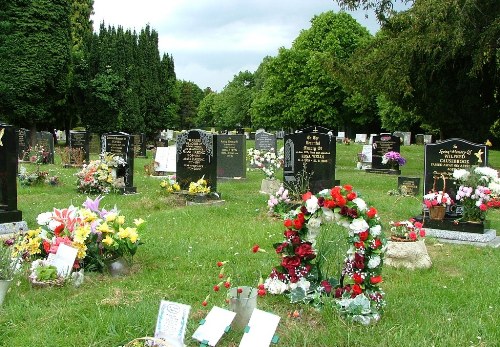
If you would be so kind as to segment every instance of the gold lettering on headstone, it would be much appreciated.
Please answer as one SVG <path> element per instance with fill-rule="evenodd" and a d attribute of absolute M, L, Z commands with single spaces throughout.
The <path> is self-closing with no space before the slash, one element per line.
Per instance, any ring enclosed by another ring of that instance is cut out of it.
<path fill-rule="evenodd" d="M 302 151 L 298 150 L 296 153 L 298 157 L 298 161 L 305 164 L 310 163 L 327 163 L 330 155 L 330 152 L 322 146 L 320 140 L 319 136 L 313 135 L 308 135 L 306 138 L 305 144 Z"/>
<path fill-rule="evenodd" d="M 192 171 L 200 171 L 203 169 L 205 160 L 206 151 L 201 139 L 189 139 L 189 137 L 186 141 L 186 146 L 181 152 L 185 154 L 183 158 L 183 166 L 188 169 Z"/>

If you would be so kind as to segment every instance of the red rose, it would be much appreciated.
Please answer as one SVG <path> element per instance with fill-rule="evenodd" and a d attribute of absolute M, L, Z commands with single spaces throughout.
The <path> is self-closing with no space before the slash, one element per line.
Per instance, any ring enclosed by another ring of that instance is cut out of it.
<path fill-rule="evenodd" d="M 360 241 L 364 241 L 367 240 L 367 239 L 369 235 L 369 233 L 367 229 L 366 231 L 364 231 L 360 233 L 359 232 Z"/>
<path fill-rule="evenodd" d="M 302 241 L 300 237 L 296 235 L 297 236 L 293 236 L 290 240 L 293 245 L 299 245 L 301 242 Z"/>
<path fill-rule="evenodd" d="M 291 229 L 287 229 L 284 234 L 284 235 L 286 239 L 290 239 L 292 237 L 297 235 L 297 231 Z"/>
<path fill-rule="evenodd" d="M 354 297 L 362 293 L 362 288 L 358 285 L 360 284 L 356 284 L 352 286 L 352 292 Z"/>
<path fill-rule="evenodd" d="M 345 198 L 342 196 L 338 196 L 336 200 L 336 205 L 340 207 L 345 206 L 346 202 L 347 202 Z"/>
<path fill-rule="evenodd" d="M 215 292 L 219 291 L 220 289 L 219 285 L 215 285 L 213 288 Z"/>
<path fill-rule="evenodd" d="M 370 278 L 370 283 L 372 284 L 376 284 L 382 282 L 382 278 L 379 274 L 379 276 L 375 276 Z"/>
<path fill-rule="evenodd" d="M 351 190 L 352 192 L 353 187 L 351 185 L 347 185 L 347 184 L 343 186 L 344 189 L 350 192 Z"/>
<path fill-rule="evenodd" d="M 289 245 L 288 244 L 287 242 L 283 242 L 282 244 L 276 247 L 276 253 L 279 254 L 283 252 L 284 248 L 285 248 Z"/>
<path fill-rule="evenodd" d="M 374 218 L 377 214 L 377 210 L 375 208 L 371 207 L 370 207 L 367 212 L 368 213 L 366 213 L 369 218 Z"/>
<path fill-rule="evenodd" d="M 281 264 L 282 266 L 290 271 L 290 269 L 293 269 L 299 266 L 301 262 L 300 258 L 297 256 L 287 256 L 283 258 Z"/>
<path fill-rule="evenodd" d="M 486 204 L 481 204 L 479 207 L 481 211 L 487 211 L 488 207 Z"/>
<path fill-rule="evenodd" d="M 297 215 L 297 219 L 301 221 L 303 223 L 305 222 L 305 218 L 304 213 L 300 213 Z"/>
<path fill-rule="evenodd" d="M 336 207 L 336 205 L 334 201 L 332 200 L 325 200 L 324 203 L 324 207 L 329 208 L 327 209 L 332 209 Z"/>
<path fill-rule="evenodd" d="M 412 230 L 409 234 L 409 238 L 414 241 L 415 240 L 417 239 L 417 234 L 413 231 Z"/>
<path fill-rule="evenodd" d="M 48 241 L 44 240 L 43 241 L 43 248 L 46 253 L 49 253 L 51 246 L 51 245 Z"/>
<path fill-rule="evenodd" d="M 381 239 L 375 239 L 372 245 L 372 248 L 375 249 L 379 248 L 382 244 L 383 243 L 379 240 Z"/>
<path fill-rule="evenodd" d="M 425 237 L 426 233 L 424 229 L 420 229 L 419 233 L 420 235 L 420 237 Z"/>
<path fill-rule="evenodd" d="M 264 289 L 258 289 L 258 296 L 264 296 L 266 294 L 266 290 Z"/>
<path fill-rule="evenodd" d="M 221 261 L 218 261 L 217 264 L 218 267 L 220 267 L 224 265 L 225 264 Z"/>
<path fill-rule="evenodd" d="M 303 223 L 301 220 L 297 219 L 296 218 L 293 222 L 294 224 L 294 228 L 298 230 L 302 229 Z"/>
<path fill-rule="evenodd" d="M 302 200 L 305 201 L 306 201 L 311 198 L 312 194 L 311 192 L 306 192 L 308 193 L 304 193 L 302 196 Z"/>
<path fill-rule="evenodd" d="M 229 281 L 225 281 L 227 282 L 224 282 L 224 287 L 228 289 L 229 289 L 231 285 Z"/>
<path fill-rule="evenodd" d="M 315 257 L 315 253 L 310 243 L 304 243 L 295 249 L 295 254 L 300 257 L 303 258 L 308 259 L 312 259 Z"/>
<path fill-rule="evenodd" d="M 284 226 L 287 228 L 291 228 L 293 224 L 292 225 L 292 220 L 290 219 L 286 219 L 284 222 Z"/>
<path fill-rule="evenodd" d="M 242 288 L 237 288 L 237 293 L 240 294 L 244 291 L 243 290 Z"/>
<path fill-rule="evenodd" d="M 354 244 L 355 248 L 365 248 L 364 242 L 362 241 L 358 242 L 355 242 Z"/>
<path fill-rule="evenodd" d="M 361 284 L 363 281 L 363 279 L 361 275 L 357 273 L 354 273 L 352 276 L 352 278 L 356 284 Z"/>
<path fill-rule="evenodd" d="M 419 229 L 423 227 L 421 226 L 423 226 L 421 222 L 416 222 L 415 221 L 414 226 Z"/>
<path fill-rule="evenodd" d="M 207 306 L 208 302 L 207 304 L 207 301 L 203 301 L 202 304 L 202 306 Z"/>
<path fill-rule="evenodd" d="M 346 197 L 347 197 L 347 200 L 351 201 L 355 199 L 357 196 L 358 195 L 354 192 L 349 192 L 351 193 L 348 193 Z"/>
<path fill-rule="evenodd" d="M 62 224 L 58 225 L 54 230 L 54 234 L 57 236 L 55 237 L 59 237 L 62 231 L 64 230 L 65 226 L 64 224 Z"/>
<path fill-rule="evenodd" d="M 252 251 L 253 253 L 257 253 L 259 250 L 260 246 L 257 244 L 252 247 Z"/>

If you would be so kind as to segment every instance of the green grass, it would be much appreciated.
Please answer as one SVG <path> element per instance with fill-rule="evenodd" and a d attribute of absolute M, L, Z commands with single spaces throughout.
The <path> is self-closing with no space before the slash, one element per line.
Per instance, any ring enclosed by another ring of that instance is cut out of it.
<path fill-rule="evenodd" d="M 218 270 L 214 264 L 219 260 L 231 260 L 237 276 L 235 284 L 253 284 L 261 272 L 264 277 L 279 260 L 272 250 L 272 244 L 281 241 L 283 229 L 280 222 L 266 216 L 266 196 L 258 193 L 262 176 L 257 172 L 248 172 L 247 180 L 219 181 L 218 188 L 226 202 L 220 206 L 179 206 L 159 193 L 159 179 L 144 176 L 142 167 L 152 159 L 136 159 L 134 182 L 139 194 L 129 196 L 107 195 L 100 204 L 109 209 L 116 204 L 129 220 L 141 217 L 148 222 L 142 238 L 145 244 L 139 249 L 130 275 L 119 279 L 96 273 L 88 273 L 81 288 L 33 289 L 24 277 L 20 279 L 18 285 L 12 286 L 0 311 L 0 346 L 120 346 L 138 336 L 153 335 L 160 299 L 192 305 L 186 340 L 188 346 L 200 345 L 190 338 L 200 319 L 207 314 L 212 305 L 223 305 L 223 295 L 212 295 L 208 307 L 202 307 L 201 303 L 214 284 Z M 386 293 L 387 303 L 386 312 L 378 324 L 367 327 L 349 324 L 341 320 L 333 309 L 326 307 L 320 312 L 307 305 L 291 304 L 285 296 L 269 296 L 259 298 L 258 307 L 282 316 L 277 332 L 280 337 L 279 346 L 495 346 L 500 342 L 499 317 L 500 249 L 438 243 L 429 237 L 426 242 L 434 265 L 430 270 L 408 271 L 385 267 L 383 289 Z M 348 146 L 338 145 L 336 177 L 343 184 L 351 183 L 366 201 L 377 208 L 385 226 L 392 220 L 405 219 L 420 214 L 420 203 L 417 199 L 388 196 L 387 191 L 397 188 L 397 176 L 370 174 L 355 169 L 356 153 L 360 152 L 362 146 L 355 144 Z M 30 227 L 36 227 L 36 215 L 54 208 L 81 204 L 87 196 L 75 192 L 75 169 L 64 169 L 59 165 L 48 165 L 49 173 L 60 175 L 63 185 L 58 187 L 18 187 L 19 208 Z M 401 169 L 404 176 L 423 177 L 423 146 L 407 146 L 400 150 L 409 163 Z M 219 346 L 238 346 L 242 333 L 231 332 L 222 338 Z M 500 209 L 489 212 L 492 227 L 500 231 Z M 500 169 L 500 151 L 490 151 L 490 166 Z M 271 252 L 254 254 L 250 250 L 255 243 Z M 296 309 L 301 313 L 300 318 L 289 318 L 288 314 Z"/>

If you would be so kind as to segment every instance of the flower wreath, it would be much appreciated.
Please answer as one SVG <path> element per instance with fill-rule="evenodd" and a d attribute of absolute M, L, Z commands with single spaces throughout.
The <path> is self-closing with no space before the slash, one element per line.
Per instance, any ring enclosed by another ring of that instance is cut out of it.
<path fill-rule="evenodd" d="M 283 223 L 286 228 L 284 232 L 285 240 L 275 245 L 276 253 L 281 255 L 281 264 L 274 268 L 265 282 L 265 287 L 271 295 L 289 292 L 293 295 L 294 290 L 299 286 L 306 293 L 314 292 L 321 295 L 328 294 L 333 295 L 335 303 L 341 314 L 345 318 L 365 324 L 378 320 L 385 304 L 384 295 L 378 284 L 383 281 L 381 275 L 386 242 L 376 209 L 367 205 L 364 200 L 358 197 L 352 186 L 346 185 L 324 190 L 315 195 L 309 192 L 303 195 L 302 205 L 295 209 Z M 317 265 L 314 261 L 317 254 L 314 245 L 322 223 L 334 221 L 347 229 L 349 246 L 339 281 L 322 279 Z"/>

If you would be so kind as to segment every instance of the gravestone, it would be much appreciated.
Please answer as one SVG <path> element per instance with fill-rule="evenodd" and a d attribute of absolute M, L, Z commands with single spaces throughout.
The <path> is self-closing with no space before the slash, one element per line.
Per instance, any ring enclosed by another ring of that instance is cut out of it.
<path fill-rule="evenodd" d="M 36 132 L 36 143 L 38 146 L 42 146 L 44 150 L 48 152 L 48 155 L 47 162 L 51 164 L 54 164 L 54 137 L 52 133 L 44 131 L 40 132 Z"/>
<path fill-rule="evenodd" d="M 101 138 L 98 134 L 92 133 L 90 135 L 89 152 L 95 154 L 97 154 L 101 152 Z"/>
<path fill-rule="evenodd" d="M 123 132 L 111 132 L 102 135 L 101 141 L 102 145 L 101 153 L 110 153 L 119 156 L 125 160 L 126 166 L 117 168 L 117 177 L 123 177 L 125 185 L 121 192 L 125 194 L 136 193 L 137 189 L 133 185 L 134 163 L 134 138 L 133 136 Z"/>
<path fill-rule="evenodd" d="M 20 222 L 22 218 L 22 213 L 17 208 L 17 189 L 18 147 L 19 139 L 15 127 L 6 124 L 0 123 L 0 224 L 7 223 Z M 0 233 L 3 233 L 2 228 L 0 228 Z"/>
<path fill-rule="evenodd" d="M 488 146 L 481 144 L 476 144 L 462 139 L 454 138 L 437 143 L 425 145 L 424 160 L 424 195 L 433 190 L 439 191 L 443 189 L 444 184 L 443 177 L 446 182 L 446 191 L 452 198 L 456 197 L 457 185 L 453 178 L 453 171 L 456 169 L 467 169 L 473 166 L 488 166 Z"/>
<path fill-rule="evenodd" d="M 174 138 L 174 131 L 171 129 L 167 129 L 166 134 L 166 140 L 173 140 Z"/>
<path fill-rule="evenodd" d="M 393 131 L 393 135 L 400 138 L 400 144 L 403 145 L 404 145 L 404 132 L 399 131 L 395 131 L 394 133 Z"/>
<path fill-rule="evenodd" d="M 165 172 L 176 173 L 176 145 L 165 147 L 157 147 L 155 157 L 155 171 L 159 173 L 160 172 Z"/>
<path fill-rule="evenodd" d="M 29 149 L 30 145 L 30 131 L 27 129 L 22 128 L 18 129 L 18 159 L 22 161 L 29 161 L 28 154 Z"/>
<path fill-rule="evenodd" d="M 345 132 L 338 132 L 336 139 L 337 142 L 343 142 L 345 138 Z"/>
<path fill-rule="evenodd" d="M 420 177 L 409 177 L 399 176 L 398 179 L 398 189 L 403 195 L 407 195 L 414 196 L 420 195 L 421 191 L 420 190 Z"/>
<path fill-rule="evenodd" d="M 432 135 L 428 135 L 427 134 L 423 135 L 423 140 L 424 144 L 428 144 L 432 143 Z"/>
<path fill-rule="evenodd" d="M 388 134 L 382 134 L 373 137 L 372 150 L 372 165 L 371 169 L 368 169 L 367 172 L 383 173 L 394 174 L 400 174 L 399 165 L 396 165 L 392 167 L 389 163 L 385 164 L 382 163 L 383 156 L 387 153 L 391 151 L 400 153 L 400 144 L 401 142 L 399 137 Z"/>
<path fill-rule="evenodd" d="M 277 147 L 277 142 L 276 135 L 274 134 L 268 133 L 263 130 L 255 134 L 255 149 L 260 150 L 262 154 L 263 153 L 268 152 L 273 148 L 276 153 L 278 152 Z"/>
<path fill-rule="evenodd" d="M 71 130 L 69 134 L 69 147 L 72 149 L 81 149 L 84 153 L 85 162 L 89 164 L 90 156 L 90 133 L 86 131 L 75 131 Z M 70 164 L 74 164 L 74 160 L 72 159 Z"/>
<path fill-rule="evenodd" d="M 276 135 L 277 139 L 283 139 L 285 135 L 285 131 L 284 130 L 280 130 L 276 132 Z"/>
<path fill-rule="evenodd" d="M 202 176 L 206 180 L 211 192 L 217 192 L 217 135 L 198 129 L 194 129 L 182 133 L 177 136 L 176 153 L 176 172 L 177 180 L 182 190 L 188 190 L 190 183 L 198 181 Z"/>
<path fill-rule="evenodd" d="M 370 134 L 369 143 L 370 145 L 373 144 L 373 138 L 379 134 Z"/>
<path fill-rule="evenodd" d="M 371 169 L 372 165 L 372 146 L 370 145 L 363 145 L 363 146 L 361 154 L 361 168 L 362 170 Z"/>
<path fill-rule="evenodd" d="M 297 176 L 304 171 L 309 174 L 312 174 L 309 183 L 310 189 L 314 194 L 326 188 L 334 187 L 335 181 L 336 141 L 330 130 L 320 127 L 310 127 L 296 133 L 285 135 L 284 142 L 284 182 L 290 184 L 296 182 Z"/>
<path fill-rule="evenodd" d="M 217 177 L 232 178 L 246 178 L 246 139 L 244 135 L 217 135 Z"/>
<path fill-rule="evenodd" d="M 415 143 L 418 145 L 423 145 L 424 143 L 424 134 L 416 134 L 415 139 Z"/>
<path fill-rule="evenodd" d="M 139 134 L 132 135 L 134 138 L 134 153 L 135 157 L 138 157 L 147 158 L 146 145 L 146 135 L 143 133 Z"/>
<path fill-rule="evenodd" d="M 367 134 L 356 134 L 355 139 L 355 143 L 366 143 L 367 139 Z"/>

